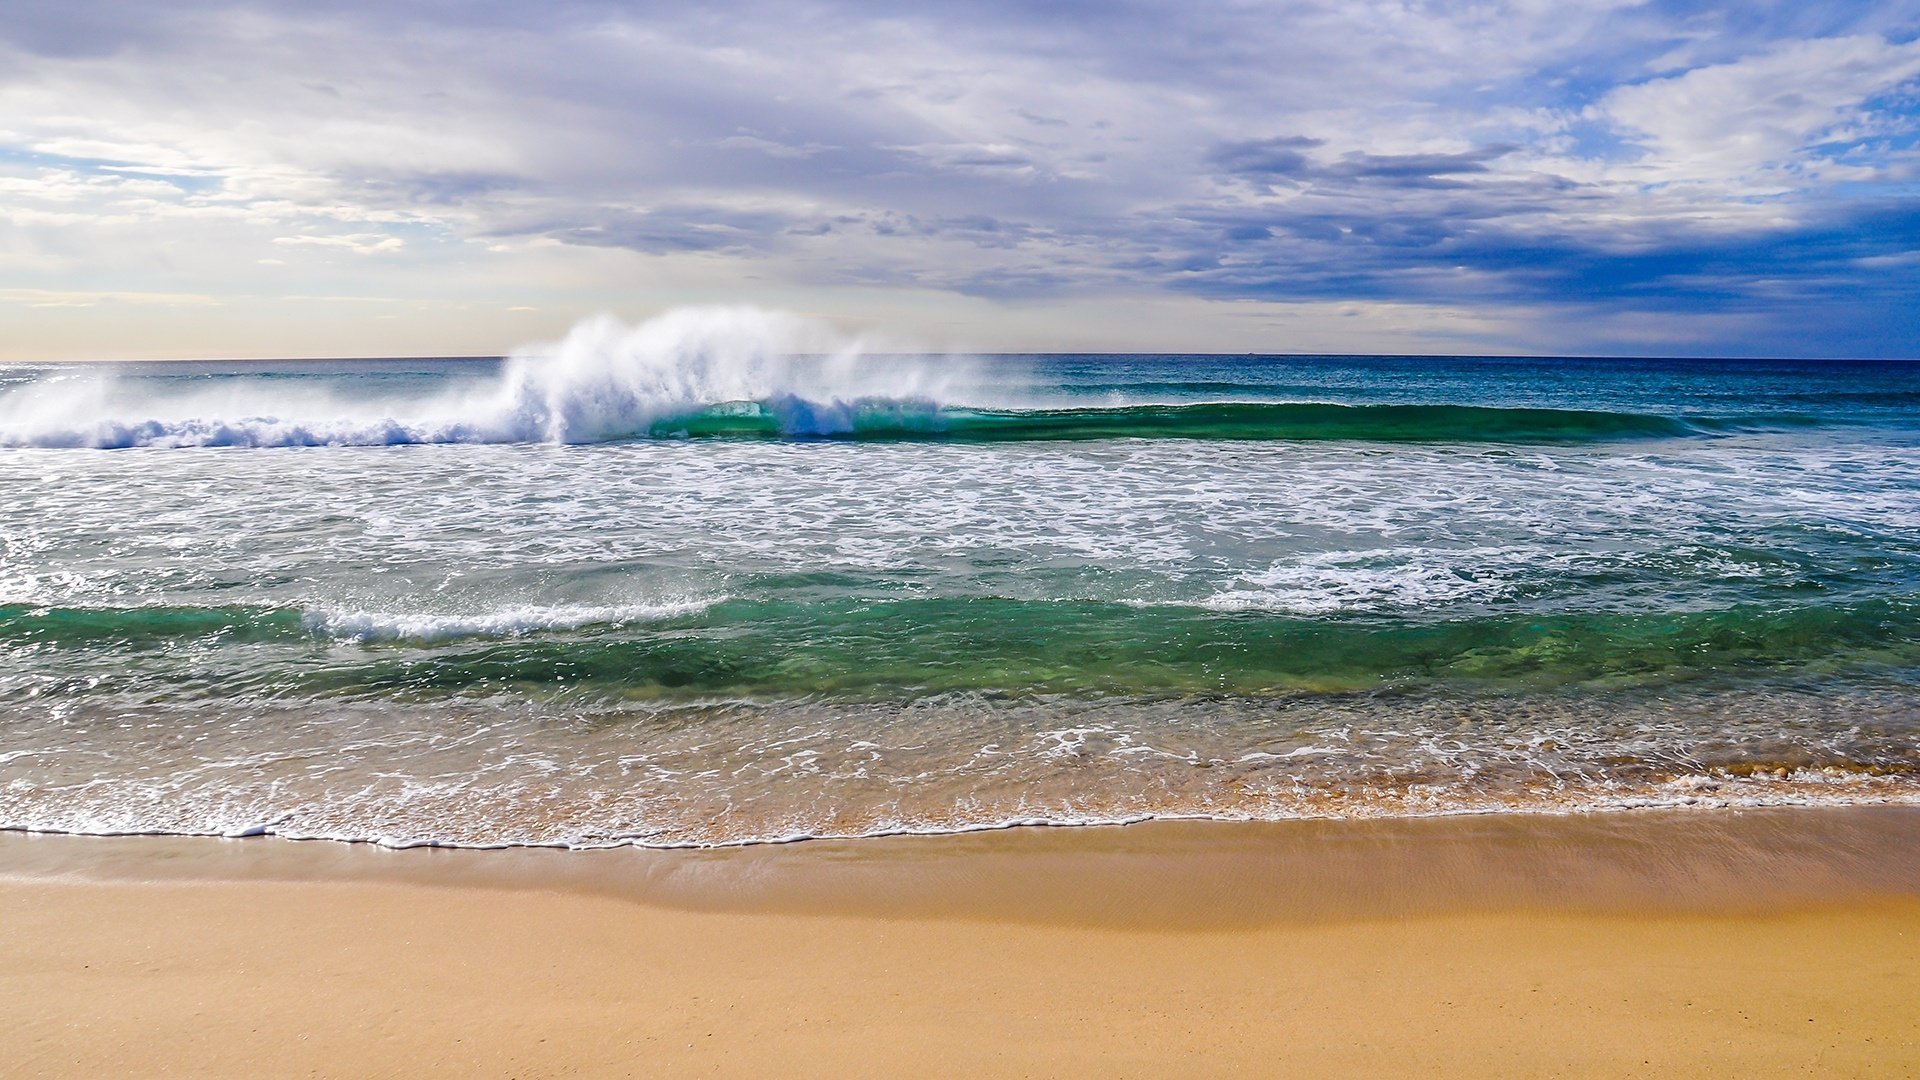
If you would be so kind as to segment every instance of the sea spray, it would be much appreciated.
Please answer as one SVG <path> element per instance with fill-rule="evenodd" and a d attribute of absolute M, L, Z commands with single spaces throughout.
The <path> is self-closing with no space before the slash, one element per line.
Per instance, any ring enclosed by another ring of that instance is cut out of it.
<path fill-rule="evenodd" d="M 1231 382 L 1157 380 L 1128 393 L 1035 392 L 1035 367 L 1000 357 L 986 378 L 982 358 L 876 349 L 817 320 L 751 307 L 680 308 L 634 326 L 605 315 L 584 320 L 560 341 L 520 349 L 501 362 L 455 380 L 413 384 L 302 377 L 277 364 L 247 365 L 189 378 L 170 377 L 162 366 L 58 371 L 0 393 L 0 447 L 60 448 L 374 446 L 425 444 L 585 444 L 643 439 L 934 440 L 968 443 L 1066 442 L 1137 438 L 1230 441 L 1336 441 L 1546 444 L 1689 437 L 1725 437 L 1853 422 L 1848 413 L 1703 413 L 1454 402 L 1305 400 L 1234 394 Z M 1164 400 L 1169 388 L 1208 392 L 1201 400 Z M 374 371 L 372 362 L 340 361 L 340 374 Z"/>
<path fill-rule="evenodd" d="M 509 359 L 498 401 L 490 408 L 504 419 L 505 441 L 595 442 L 646 435 L 656 424 L 739 403 L 758 403 L 788 434 L 821 435 L 852 431 L 854 414 L 863 400 L 938 401 L 952 375 L 952 358 L 937 367 L 932 358 L 915 356 L 872 357 L 860 341 L 847 339 L 823 323 L 759 308 L 682 308 L 633 327 L 605 315 L 582 322 L 559 344 L 520 350 Z"/>
<path fill-rule="evenodd" d="M 680 308 L 633 326 L 606 315 L 583 320 L 562 341 L 517 349 L 493 376 L 429 394 L 348 395 L 334 386 L 280 377 L 272 366 L 223 379 L 175 381 L 121 368 L 57 372 L 0 396 L 0 446 L 60 448 L 350 446 L 446 443 L 586 443 L 649 436 L 657 425 L 742 403 L 760 407 L 782 435 L 820 436 L 852 431 L 856 416 L 878 401 L 911 411 L 929 412 L 965 364 L 958 358 L 899 352 L 883 356 L 818 320 L 750 307 Z"/>

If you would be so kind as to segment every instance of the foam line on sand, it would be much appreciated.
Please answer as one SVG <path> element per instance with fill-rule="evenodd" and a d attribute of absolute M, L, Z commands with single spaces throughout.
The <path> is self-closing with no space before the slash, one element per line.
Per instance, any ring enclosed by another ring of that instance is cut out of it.
<path fill-rule="evenodd" d="M 1909 1075 L 1920 1063 L 1920 897 L 1912 810 L 1642 816 L 1632 824 L 1559 819 L 1256 827 L 1204 824 L 1053 830 L 713 852 L 407 852 L 274 840 L 0 837 L 0 1057 L 28 1075 L 693 1075 L 875 1076 L 1454 1075 Z"/>

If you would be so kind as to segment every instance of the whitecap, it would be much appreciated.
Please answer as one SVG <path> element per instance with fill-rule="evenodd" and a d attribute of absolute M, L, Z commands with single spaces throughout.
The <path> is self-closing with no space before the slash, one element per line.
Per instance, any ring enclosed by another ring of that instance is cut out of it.
<path fill-rule="evenodd" d="M 736 402 L 762 405 L 784 434 L 820 436 L 850 431 L 857 413 L 888 402 L 921 414 L 936 406 L 965 365 L 953 357 L 871 354 L 867 341 L 842 335 L 822 322 L 752 307 L 680 308 L 634 326 L 605 315 L 583 320 L 562 341 L 523 348 L 509 356 L 497 376 L 424 398 L 362 400 L 342 398 L 296 381 L 246 377 L 178 385 L 101 370 L 50 376 L 0 396 L 0 446 L 72 449 L 361 446 L 450 443 L 588 443 L 646 435 L 651 425 Z"/>
<path fill-rule="evenodd" d="M 303 621 L 312 630 L 347 640 L 435 640 L 459 637 L 490 636 L 517 636 L 537 632 L 660 620 L 695 613 L 718 601 L 710 599 L 604 606 L 519 606 L 474 613 L 437 613 L 334 609 L 313 610 L 304 614 Z"/>

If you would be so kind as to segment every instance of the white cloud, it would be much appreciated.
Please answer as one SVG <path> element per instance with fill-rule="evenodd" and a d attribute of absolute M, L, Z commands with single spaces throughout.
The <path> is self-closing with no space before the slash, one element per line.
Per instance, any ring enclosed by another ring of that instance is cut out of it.
<path fill-rule="evenodd" d="M 750 4 L 721 17 L 697 6 L 556 5 L 531 18 L 523 6 L 479 0 L 453 8 L 263 0 L 184 0 L 161 14 L 93 0 L 71 0 L 17 33 L 0 10 L 0 272 L 35 287 L 251 295 L 263 264 L 279 287 L 319 296 L 360 293 L 566 314 L 628 296 L 774 300 L 831 310 L 836 295 L 868 317 L 892 294 L 906 317 L 942 322 L 927 297 L 944 297 L 955 320 L 1018 303 L 1038 345 L 1048 303 L 1061 325 L 1050 340 L 1086 342 L 1071 321 L 1097 301 L 1130 311 L 1202 311 L 1201 297 L 1319 305 L 1355 301 L 1392 326 L 1405 310 L 1455 313 L 1419 326 L 1471 326 L 1489 342 L 1512 341 L 1528 304 L 1560 333 L 1600 322 L 1565 319 L 1566 304 L 1624 287 L 1589 262 L 1783 233 L 1847 209 L 1839 185 L 1884 185 L 1903 155 L 1873 101 L 1920 72 L 1920 43 L 1902 43 L 1883 7 L 1838 4 L 1815 39 L 1794 41 L 1796 20 L 1706 12 L 1675 19 L 1633 0 L 1496 0 L 1470 5 L 1393 1 L 1111 5 L 1095 20 L 1075 6 L 900 4 L 884 19 L 847 4 Z M 1265 142 L 1299 157 L 1233 160 L 1221 147 Z M 1683 284 L 1704 295 L 1718 268 L 1689 266 Z M 1843 154 L 1821 140 L 1870 141 Z"/>
<path fill-rule="evenodd" d="M 272 242 L 277 245 L 326 247 L 341 248 L 362 255 L 396 251 L 405 246 L 405 241 L 398 237 L 374 233 L 361 233 L 344 235 L 304 235 L 275 237 Z"/>
<path fill-rule="evenodd" d="M 1596 105 L 1593 112 L 1648 149 L 1640 166 L 1648 180 L 1731 181 L 1811 161 L 1808 149 L 1825 140 L 1868 138 L 1876 128 L 1875 118 L 1862 114 L 1862 104 L 1920 75 L 1920 40 L 1897 45 L 1873 35 L 1798 41 L 1734 62 L 1696 68 L 1687 73 L 1614 89 Z"/>
<path fill-rule="evenodd" d="M 221 298 L 204 294 L 103 290 L 59 290 L 28 288 L 0 288 L 0 304 L 18 304 L 35 308 L 92 307 L 108 303 L 197 307 L 216 306 L 222 303 Z"/>

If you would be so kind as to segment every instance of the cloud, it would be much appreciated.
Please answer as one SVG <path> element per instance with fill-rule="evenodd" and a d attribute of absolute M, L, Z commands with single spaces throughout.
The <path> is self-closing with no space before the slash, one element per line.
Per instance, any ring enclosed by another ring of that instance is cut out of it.
<path fill-rule="evenodd" d="M 95 307 L 104 304 L 131 304 L 173 306 L 217 306 L 222 302 L 219 298 L 202 294 L 84 290 L 56 290 L 25 288 L 0 288 L 0 303 L 18 304 L 33 308 Z"/>
<path fill-rule="evenodd" d="M 1875 36 L 1866 35 L 1791 42 L 1739 61 L 1696 68 L 1678 75 L 1615 88 L 1594 105 L 1594 114 L 1646 149 L 1640 162 L 1650 180 L 1736 180 L 1760 173 L 1811 167 L 1821 161 L 1837 163 L 1834 144 L 1853 145 L 1910 123 L 1910 115 L 1876 115 L 1862 108 L 1867 101 L 1920 76 L 1920 40 L 1896 44 Z"/>
<path fill-rule="evenodd" d="M 1386 154 L 1349 151 L 1333 161 L 1317 161 L 1309 151 L 1325 144 L 1325 140 L 1298 136 L 1285 136 L 1258 140 L 1226 143 L 1216 147 L 1208 157 L 1226 173 L 1252 179 L 1306 181 L 1370 180 L 1407 185 L 1431 186 L 1447 182 L 1446 177 L 1491 173 L 1490 163 L 1520 148 L 1510 144 L 1487 145 L 1464 151 Z"/>
<path fill-rule="evenodd" d="M 312 295 L 383 292 L 440 309 L 579 311 L 623 296 L 792 297 L 807 306 L 998 332 L 977 301 L 1045 305 L 1078 319 L 1096 302 L 1143 312 L 1151 299 L 1500 312 L 1444 322 L 1518 342 L 1527 310 L 1571 352 L 1630 337 L 1617 329 L 1638 312 L 1670 343 L 1696 315 L 1697 350 L 1740 349 L 1808 316 L 1907 296 L 1910 205 L 1920 164 L 1920 23 L 1884 4 L 1706 9 L 1613 0 L 1491 0 L 1484 4 L 1326 3 L 896 4 L 881 18 L 862 5 L 745 3 L 720 10 L 630 0 L 395 5 L 370 1 L 184 0 L 163 12 L 94 0 L 0 8 L 0 284 L 226 297 L 221 313 L 246 311 L 264 263 L 280 288 Z M 1884 318 L 1876 350 L 1920 353 L 1920 331 Z"/>
<path fill-rule="evenodd" d="M 304 235 L 275 237 L 272 242 L 278 245 L 341 248 L 360 255 L 366 255 L 400 250 L 406 244 L 402 238 L 374 233 L 358 233 L 343 235 Z"/>
<path fill-rule="evenodd" d="M 1230 142 L 1216 146 L 1208 158 L 1226 173 L 1251 177 L 1289 177 L 1304 176 L 1317 170 L 1307 152 L 1324 144 L 1325 140 L 1296 135 Z"/>

